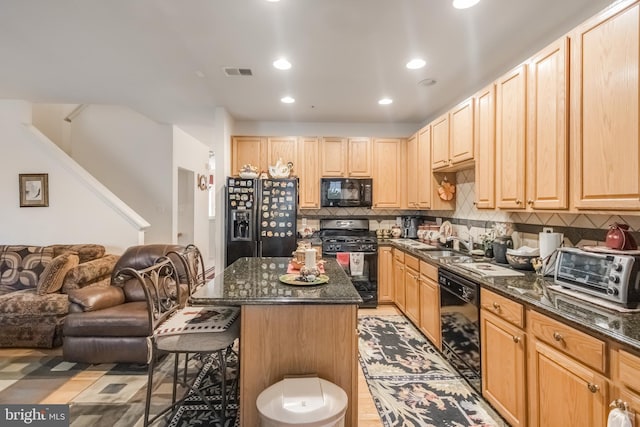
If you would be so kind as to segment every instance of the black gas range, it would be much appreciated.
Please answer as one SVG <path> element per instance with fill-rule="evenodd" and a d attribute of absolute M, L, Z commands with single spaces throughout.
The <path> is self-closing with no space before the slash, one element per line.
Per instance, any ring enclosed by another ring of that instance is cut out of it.
<path fill-rule="evenodd" d="M 369 219 L 352 219 L 321 219 L 319 235 L 322 241 L 323 257 L 334 257 L 350 277 L 353 284 L 364 301 L 359 307 L 373 308 L 377 307 L 377 258 L 378 244 L 375 232 L 369 231 Z"/>

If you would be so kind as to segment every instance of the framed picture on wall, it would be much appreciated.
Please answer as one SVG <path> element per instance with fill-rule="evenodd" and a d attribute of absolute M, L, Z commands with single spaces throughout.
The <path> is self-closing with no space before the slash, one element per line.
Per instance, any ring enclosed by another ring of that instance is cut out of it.
<path fill-rule="evenodd" d="M 48 174 L 19 174 L 20 207 L 46 207 L 49 205 L 48 182 Z"/>

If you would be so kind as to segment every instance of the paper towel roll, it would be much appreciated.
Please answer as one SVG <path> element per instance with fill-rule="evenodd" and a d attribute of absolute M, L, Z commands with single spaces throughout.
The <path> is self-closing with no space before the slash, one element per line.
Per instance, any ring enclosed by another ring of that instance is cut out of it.
<path fill-rule="evenodd" d="M 558 233 L 540 232 L 539 235 L 539 239 L 540 257 L 543 259 L 547 258 L 551 254 L 562 245 L 563 239 L 563 233 Z"/>
<path fill-rule="evenodd" d="M 305 252 L 305 267 L 311 269 L 316 267 L 316 253 L 317 253 L 315 249 L 306 249 Z"/>

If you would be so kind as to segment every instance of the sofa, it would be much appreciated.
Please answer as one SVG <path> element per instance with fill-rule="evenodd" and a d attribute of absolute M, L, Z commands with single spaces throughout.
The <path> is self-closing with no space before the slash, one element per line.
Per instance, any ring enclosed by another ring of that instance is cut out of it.
<path fill-rule="evenodd" d="M 167 256 L 173 261 L 180 280 L 180 294 L 187 298 L 192 289 L 195 271 L 201 271 L 197 267 L 193 269 L 190 263 L 194 261 L 193 253 L 201 266 L 202 259 L 194 246 L 195 252 L 185 252 L 186 248 L 178 245 L 148 244 L 128 248 L 122 255 L 114 268 L 109 286 L 76 289 L 69 294 L 70 306 L 63 330 L 63 359 L 69 362 L 92 363 L 134 363 L 147 364 L 149 355 L 149 338 L 153 332 L 144 291 L 137 279 L 120 274 L 123 269 L 130 268 L 140 270 L 153 266 L 160 257 Z"/>
<path fill-rule="evenodd" d="M 105 254 L 105 246 L 94 244 L 81 244 L 65 245 L 60 244 L 46 246 L 0 245 L 0 326 L 0 347 L 52 348 L 62 345 L 62 325 L 69 311 L 68 293 L 76 289 L 105 287 L 109 285 L 111 274 L 119 257 L 112 254 Z"/>

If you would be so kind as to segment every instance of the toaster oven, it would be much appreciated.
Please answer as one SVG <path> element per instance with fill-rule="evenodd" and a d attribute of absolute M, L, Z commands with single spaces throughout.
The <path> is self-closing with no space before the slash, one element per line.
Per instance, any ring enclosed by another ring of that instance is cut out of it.
<path fill-rule="evenodd" d="M 557 285 L 594 296 L 629 307 L 635 307 L 640 300 L 640 257 L 633 255 L 591 252 L 575 248 L 559 248 L 557 257 L 554 281 Z"/>

